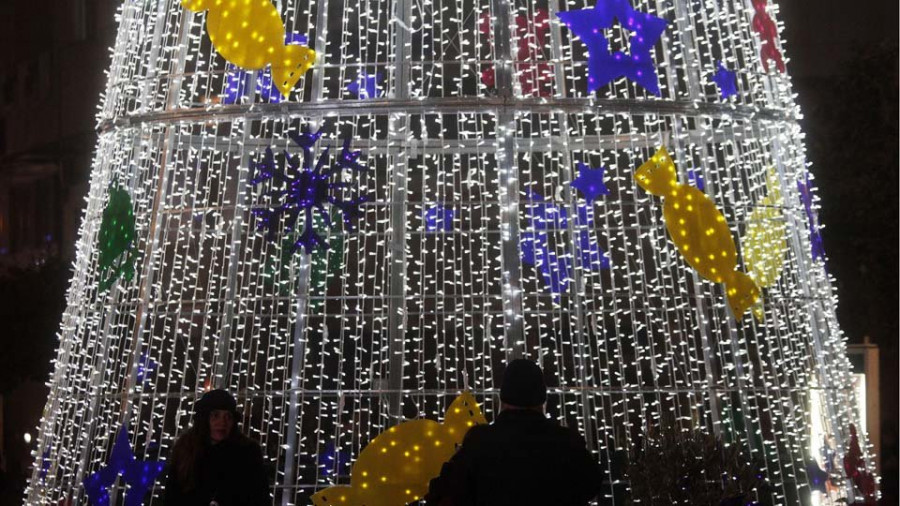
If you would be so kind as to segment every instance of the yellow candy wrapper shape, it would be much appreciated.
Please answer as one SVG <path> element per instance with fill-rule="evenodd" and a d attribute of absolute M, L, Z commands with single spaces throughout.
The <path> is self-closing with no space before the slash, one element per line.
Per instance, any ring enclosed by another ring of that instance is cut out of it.
<path fill-rule="evenodd" d="M 246 70 L 260 70 L 270 63 L 272 71 L 273 82 L 284 97 L 289 96 L 289 92 L 315 61 L 316 53 L 308 47 L 285 44 L 285 30 L 278 12 L 270 0 L 182 0 L 183 7 L 194 12 L 208 11 L 206 23 L 209 36 L 214 47 L 221 56 L 233 64 Z"/>
<path fill-rule="evenodd" d="M 401 506 L 421 499 L 427 491 L 430 480 L 438 476 L 442 465 L 452 457 L 466 433 L 472 426 L 487 423 L 473 395 L 468 392 L 464 392 L 449 405 L 443 423 L 425 419 L 404 422 L 380 434 L 365 447 L 352 467 L 350 485 L 329 487 L 316 493 L 312 498 L 313 504 L 320 506 Z"/>
<path fill-rule="evenodd" d="M 736 270 L 736 248 L 725 218 L 708 196 L 696 188 L 678 182 L 675 164 L 664 147 L 660 147 L 654 156 L 639 167 L 635 174 L 636 183 L 651 194 L 664 198 L 663 215 L 669 235 L 684 258 L 702 277 L 717 283 L 724 283 L 728 301 L 735 317 L 739 322 L 747 309 L 752 306 L 759 296 L 759 288 L 749 276 Z"/>
<path fill-rule="evenodd" d="M 781 274 L 787 249 L 786 236 L 786 227 L 781 208 L 783 203 L 780 185 L 774 168 L 769 168 L 767 175 L 767 195 L 759 201 L 747 218 L 748 228 L 742 240 L 745 261 L 749 275 L 760 288 L 768 288 L 776 283 Z M 758 304 L 753 311 L 756 318 L 762 320 L 762 308 Z"/>

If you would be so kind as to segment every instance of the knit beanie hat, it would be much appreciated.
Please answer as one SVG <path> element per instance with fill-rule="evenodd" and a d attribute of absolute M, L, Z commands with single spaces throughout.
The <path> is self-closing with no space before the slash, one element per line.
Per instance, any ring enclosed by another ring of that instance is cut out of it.
<path fill-rule="evenodd" d="M 508 364 L 504 374 L 500 395 L 501 401 L 507 404 L 518 407 L 534 407 L 545 404 L 547 396 L 547 390 L 542 371 L 534 362 L 524 359 L 516 359 Z"/>
<path fill-rule="evenodd" d="M 237 411 L 236 406 L 236 400 L 227 390 L 218 389 L 206 392 L 195 405 L 194 408 L 196 415 L 205 417 L 215 410 L 224 410 L 236 415 Z"/>

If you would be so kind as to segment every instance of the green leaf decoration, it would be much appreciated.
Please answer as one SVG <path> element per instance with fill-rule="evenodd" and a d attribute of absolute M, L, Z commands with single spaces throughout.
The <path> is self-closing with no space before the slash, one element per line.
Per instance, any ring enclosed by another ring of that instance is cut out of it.
<path fill-rule="evenodd" d="M 328 249 L 317 248 L 310 257 L 311 266 L 308 311 L 312 313 L 318 313 L 321 309 L 324 302 L 323 298 L 327 291 L 327 276 L 342 272 L 343 266 L 343 260 L 344 238 L 341 232 L 341 221 L 339 212 L 335 212 L 328 215 L 331 222 L 331 227 L 326 226 L 323 219 L 318 213 L 314 214 L 313 225 L 317 230 L 327 230 L 325 241 L 329 245 Z M 279 296 L 291 296 L 291 270 L 300 253 L 294 246 L 298 233 L 286 235 L 279 246 L 280 254 L 271 256 L 266 260 L 263 276 L 267 285 L 277 285 Z"/>
<path fill-rule="evenodd" d="M 135 220 L 131 198 L 127 191 L 119 187 L 116 181 L 110 187 L 108 204 L 104 210 L 99 235 L 99 287 L 101 291 L 106 290 L 120 277 L 129 282 L 133 277 L 135 270 L 135 254 L 134 239 L 136 234 L 135 227 Z"/>

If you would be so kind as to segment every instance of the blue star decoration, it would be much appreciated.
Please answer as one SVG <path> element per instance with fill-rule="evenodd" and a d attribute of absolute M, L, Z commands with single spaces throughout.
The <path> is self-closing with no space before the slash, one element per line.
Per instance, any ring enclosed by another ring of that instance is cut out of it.
<path fill-rule="evenodd" d="M 728 70 L 721 61 L 718 61 L 718 71 L 713 75 L 712 79 L 718 87 L 722 100 L 738 94 L 737 89 L 736 72 Z"/>
<path fill-rule="evenodd" d="M 41 460 L 41 467 L 39 475 L 41 481 L 45 480 L 51 466 L 50 451 L 50 446 L 42 453 Z"/>
<path fill-rule="evenodd" d="M 823 241 L 819 227 L 817 214 L 813 207 L 813 203 L 812 184 L 809 178 L 809 173 L 806 173 L 805 182 L 798 181 L 797 185 L 801 200 L 803 204 L 809 225 L 809 229 L 811 248 L 811 256 L 813 260 L 824 260 L 825 256 Z"/>
<path fill-rule="evenodd" d="M 376 98 L 382 95 L 383 93 L 378 84 L 382 79 L 382 73 L 377 73 L 374 75 L 370 75 L 362 71 L 358 76 L 356 80 L 347 85 L 346 89 L 355 95 L 357 98 L 362 99 Z"/>
<path fill-rule="evenodd" d="M 320 455 L 319 460 L 320 476 L 333 478 L 349 476 L 351 471 L 352 457 L 348 450 L 337 451 L 334 442 L 327 443 L 324 451 Z"/>
<path fill-rule="evenodd" d="M 688 176 L 689 182 L 701 191 L 705 191 L 705 181 L 703 175 L 701 171 L 692 169 L 688 169 Z"/>
<path fill-rule="evenodd" d="M 578 167 L 579 174 L 577 178 L 571 182 L 571 186 L 579 190 L 585 197 L 589 205 L 592 204 L 595 199 L 601 195 L 608 195 L 610 192 L 603 181 L 606 168 L 602 166 L 598 168 L 593 168 L 589 167 L 583 163 L 579 162 Z"/>
<path fill-rule="evenodd" d="M 810 459 L 807 463 L 806 467 L 807 477 L 809 481 L 810 489 L 813 491 L 819 491 L 824 494 L 827 490 L 826 483 L 828 480 L 828 473 L 820 467 L 816 460 Z"/>
<path fill-rule="evenodd" d="M 523 264 L 537 267 L 554 298 L 558 302 L 561 294 L 567 290 L 569 282 L 574 277 L 572 256 L 567 254 L 558 255 L 550 243 L 549 232 L 563 231 L 567 230 L 569 217 L 566 209 L 545 201 L 543 197 L 535 192 L 528 192 L 529 202 L 526 206 L 529 220 L 533 230 L 521 233 L 521 252 Z M 582 267 L 592 271 L 609 269 L 610 261 L 598 244 L 590 238 L 589 229 L 593 227 L 593 208 L 589 205 L 578 205 L 574 224 L 578 230 L 575 245 L 575 251 Z"/>
<path fill-rule="evenodd" d="M 244 98 L 249 96 L 251 79 L 251 73 L 229 63 L 226 75 L 226 85 L 224 93 L 220 97 L 220 103 L 225 104 L 240 104 Z M 286 99 L 277 88 L 273 85 L 271 71 L 271 67 L 267 67 L 257 75 L 256 90 L 263 102 L 279 103 Z M 305 34 L 292 33 L 285 36 L 285 45 L 307 45 L 309 39 Z"/>
<path fill-rule="evenodd" d="M 118 476 L 122 476 L 123 480 L 128 486 L 125 493 L 124 506 L 139 506 L 143 504 L 144 497 L 148 489 L 152 487 L 157 477 L 164 470 L 164 463 L 156 461 L 140 461 L 135 458 L 129 443 L 130 439 L 126 427 L 122 426 L 119 430 L 106 467 L 89 476 L 83 480 L 83 485 L 90 503 L 95 506 L 106 506 L 110 505 L 109 489 L 115 482 Z"/>
<path fill-rule="evenodd" d="M 145 352 L 143 352 L 140 357 L 137 368 L 136 383 L 145 384 L 150 379 L 152 374 L 157 369 L 158 363 Z"/>
<path fill-rule="evenodd" d="M 306 126 L 302 132 L 290 132 L 289 136 L 303 151 L 302 159 L 285 151 L 285 164 L 277 164 L 271 148 L 267 148 L 262 159 L 251 164 L 253 175 L 250 183 L 255 186 L 270 180 L 273 188 L 263 193 L 276 203 L 273 207 L 253 209 L 260 229 L 268 229 L 268 240 L 275 241 L 280 228 L 279 222 L 284 220 L 286 234 L 292 234 L 296 229 L 300 231 L 293 245 L 294 251 L 301 248 L 308 254 L 317 249 L 327 249 L 328 245 L 316 231 L 313 213 L 317 211 L 324 224 L 331 224 L 326 204 L 337 208 L 342 214 L 344 225 L 352 227 L 352 221 L 360 215 L 360 207 L 367 200 L 365 196 L 346 200 L 336 196 L 349 184 L 335 180 L 345 169 L 360 172 L 367 170 L 358 161 L 361 151 L 350 151 L 350 138 L 344 138 L 342 150 L 333 164 L 329 164 L 329 148 L 323 149 L 318 159 L 314 161 L 313 148 L 322 135 L 322 129 L 312 134 Z"/>
<path fill-rule="evenodd" d="M 454 209 L 446 207 L 440 204 L 434 204 L 426 208 L 423 212 L 423 216 L 425 223 L 426 232 L 448 232 L 452 231 L 455 212 Z"/>
<path fill-rule="evenodd" d="M 650 52 L 665 30 L 667 23 L 664 19 L 645 13 L 635 11 L 628 0 L 597 0 L 595 7 L 586 9 L 556 13 L 562 22 L 585 44 L 588 50 L 588 93 L 592 92 L 620 77 L 627 77 L 658 97 L 661 93 L 654 64 Z M 630 54 L 620 51 L 611 52 L 609 42 L 603 34 L 603 30 L 612 28 L 616 19 L 627 30 L 634 33 L 629 37 Z"/>
<path fill-rule="evenodd" d="M 251 73 L 233 66 L 229 66 L 230 69 L 227 75 L 226 87 L 225 92 L 220 98 L 221 104 L 238 104 L 242 102 L 244 98 L 248 96 L 251 82 Z M 256 91 L 259 95 L 262 101 L 270 103 L 279 103 L 286 99 L 273 84 L 270 68 L 267 68 L 257 76 L 256 87 Z"/>

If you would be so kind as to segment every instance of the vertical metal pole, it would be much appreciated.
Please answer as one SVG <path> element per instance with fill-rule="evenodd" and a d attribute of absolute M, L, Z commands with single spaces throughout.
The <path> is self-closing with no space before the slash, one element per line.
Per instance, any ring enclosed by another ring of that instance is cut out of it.
<path fill-rule="evenodd" d="M 687 21 L 688 26 L 682 26 L 678 32 L 681 36 L 682 46 L 686 48 L 682 53 L 685 59 L 686 77 L 688 81 L 689 93 L 692 101 L 699 102 L 703 100 L 701 92 L 702 88 L 697 74 L 692 70 L 699 67 L 695 66 L 693 49 L 696 45 L 694 38 L 690 14 L 682 0 L 676 0 L 674 4 L 676 12 L 677 20 Z M 713 431 L 716 436 L 721 436 L 721 409 L 715 386 L 715 359 L 712 355 L 712 342 L 710 335 L 709 323 L 704 320 L 701 324 L 701 342 L 709 387 L 709 394 Z M 739 397 L 745 414 L 744 419 L 745 427 L 749 435 L 748 418 L 749 413 L 745 409 L 744 391 L 742 387 L 743 377 L 743 367 L 737 354 L 737 348 L 733 345 L 733 353 L 738 371 Z M 691 268 L 691 275 L 696 294 L 702 293 L 702 282 L 695 271 Z M 705 318 L 707 308 L 704 300 L 698 296 L 697 301 L 700 317 Z M 682 181 L 687 181 L 687 174 L 683 163 L 679 163 Z M 676 133 L 679 128 L 678 123 L 679 119 L 675 118 Z M 670 83 L 671 90 L 675 90 L 674 83 Z M 657 9 L 661 7 L 658 0 Z M 675 137 L 680 137 L 678 132 Z"/>
<path fill-rule="evenodd" d="M 139 295 L 140 302 L 136 311 L 132 340 L 133 344 L 129 367 L 129 375 L 123 388 L 121 409 L 124 423 L 130 418 L 132 406 L 130 394 L 136 383 L 138 364 L 142 349 L 141 335 L 145 327 L 155 271 L 153 269 L 154 256 L 158 253 L 159 239 L 161 228 L 160 223 L 163 218 L 163 203 L 168 183 L 169 168 L 174 158 L 172 149 L 178 124 L 165 126 L 165 139 L 161 153 L 162 163 L 159 169 L 159 174 L 150 217 L 147 245 L 142 256 L 143 264 L 141 271 Z M 186 10 L 182 15 L 179 31 L 179 52 L 173 57 L 177 63 L 174 73 L 177 77 L 173 79 L 165 108 L 168 112 L 175 109 L 185 65 L 185 48 L 190 31 L 186 28 L 193 24 L 194 13 Z M 158 33 L 165 24 L 166 0 L 161 0 L 156 29 Z M 150 69 L 155 68 L 155 52 L 151 60 Z M 145 103 L 150 92 L 148 88 L 145 92 Z M 156 39 L 153 46 L 158 46 L 160 42 Z M 152 80 L 150 75 L 148 82 Z"/>
<path fill-rule="evenodd" d="M 576 203 L 576 196 L 571 186 L 567 183 L 564 193 L 568 210 L 567 231 L 570 239 L 569 244 L 573 259 L 573 295 L 575 310 L 575 339 L 579 355 L 574 362 L 580 367 L 579 378 L 582 389 L 581 394 L 581 407 L 587 446 L 590 451 L 595 450 L 595 440 L 592 436 L 594 430 L 590 406 L 593 395 L 588 391 L 587 372 L 590 362 L 586 359 L 589 347 L 584 329 L 586 325 L 583 306 L 584 282 L 579 248 L 581 231 L 576 228 L 575 221 L 579 215 Z M 573 163 L 570 148 L 568 114 L 561 112 L 555 115 L 559 124 L 562 157 L 564 166 L 561 172 L 567 176 L 568 183 L 574 180 Z M 563 61 L 560 23 L 550 22 L 551 45 L 553 60 L 557 62 Z M 566 97 L 565 78 L 562 66 L 557 64 L 554 69 L 557 96 Z M 559 8 L 559 0 L 549 2 L 549 18 L 554 20 Z M 580 225 L 586 228 L 586 223 Z"/>
<path fill-rule="evenodd" d="M 312 264 L 311 255 L 304 251 L 300 259 L 298 279 L 295 322 L 292 336 L 291 373 L 286 437 L 287 445 L 284 458 L 284 481 L 282 490 L 281 505 L 286 506 L 291 505 L 295 494 L 296 473 L 295 468 L 296 455 L 300 448 L 300 439 L 297 432 L 297 424 L 299 416 L 300 393 L 302 386 L 300 379 L 305 361 L 307 310 L 309 296 Z M 327 29 L 329 0 L 319 0 L 316 16 L 316 31 L 315 50 L 320 62 L 324 60 L 327 43 Z M 311 101 L 318 102 L 322 100 L 324 87 L 324 69 L 318 65 L 313 67 L 311 97 Z M 318 129 L 319 118 L 315 118 L 313 128 Z"/>
<path fill-rule="evenodd" d="M 391 162 L 390 211 L 390 225 L 388 247 L 389 286 L 388 315 L 388 349 L 389 359 L 387 385 L 390 416 L 398 420 L 402 417 L 403 356 L 406 327 L 405 307 L 407 266 L 406 249 L 406 209 L 408 201 L 407 186 L 409 122 L 407 114 L 394 112 L 389 116 L 388 151 Z M 390 28 L 392 34 L 394 75 L 390 99 L 403 100 L 410 97 L 409 83 L 411 76 L 410 64 L 412 39 L 407 27 L 411 26 L 412 4 L 410 0 L 398 0 L 392 3 L 393 10 Z"/>
<path fill-rule="evenodd" d="M 710 330 L 707 318 L 707 309 L 705 301 L 702 297 L 703 287 L 698 275 L 694 269 L 689 269 L 696 299 L 698 320 L 700 331 L 703 360 L 706 371 L 707 393 L 710 405 L 710 416 L 713 426 L 713 431 L 716 436 L 721 436 L 720 406 L 717 392 L 715 368 L 716 360 L 712 353 L 712 341 L 710 337 Z M 684 169 L 683 157 L 679 157 L 677 146 L 673 145 L 671 152 L 678 160 L 677 166 L 680 172 L 680 180 L 685 181 L 687 177 L 686 171 Z M 674 117 L 672 122 L 677 144 L 680 135 L 679 117 Z"/>
<path fill-rule="evenodd" d="M 512 101 L 514 100 L 513 67 L 510 45 L 512 38 L 510 27 L 510 7 L 507 0 L 491 0 L 493 15 L 493 37 L 495 80 L 498 94 L 504 102 L 497 112 L 497 160 L 499 176 L 499 192 L 501 227 L 501 262 L 504 318 L 505 327 L 504 344 L 508 360 L 523 357 L 527 351 L 524 333 L 519 247 L 520 242 L 518 172 L 515 149 L 516 124 Z"/>
<path fill-rule="evenodd" d="M 247 177 L 243 177 L 240 173 L 240 168 L 247 167 L 250 161 L 249 150 L 242 150 L 238 172 L 238 182 L 236 192 L 228 259 L 229 264 L 227 273 L 221 334 L 216 345 L 215 358 L 212 381 L 214 388 L 227 388 L 229 381 L 231 361 L 229 355 L 229 348 L 236 324 L 235 307 L 236 288 L 241 254 L 244 250 L 241 246 L 241 240 L 244 235 L 244 221 L 243 210 L 247 208 Z M 250 138 L 251 125 L 245 121 L 243 125 L 242 144 L 247 145 Z"/>
<path fill-rule="evenodd" d="M 292 336 L 293 340 L 291 362 L 290 392 L 289 399 L 284 471 L 284 484 L 281 501 L 283 506 L 293 505 L 294 485 L 296 480 L 295 471 L 296 452 L 299 451 L 300 442 L 297 436 L 297 421 L 299 409 L 299 392 L 302 386 L 300 380 L 305 355 L 307 310 L 311 272 L 311 255 L 304 253 L 301 257 L 301 261 L 299 269 L 298 292 L 296 304 L 296 319 Z"/>

